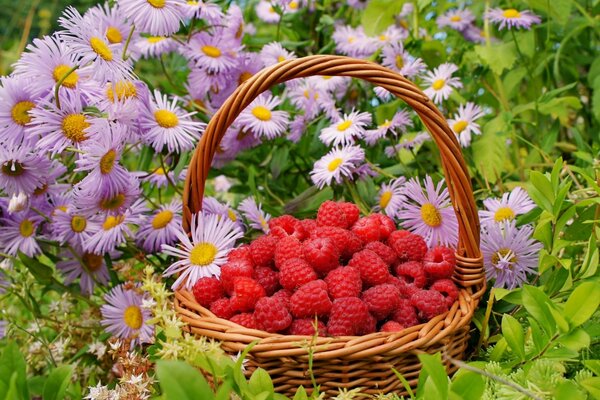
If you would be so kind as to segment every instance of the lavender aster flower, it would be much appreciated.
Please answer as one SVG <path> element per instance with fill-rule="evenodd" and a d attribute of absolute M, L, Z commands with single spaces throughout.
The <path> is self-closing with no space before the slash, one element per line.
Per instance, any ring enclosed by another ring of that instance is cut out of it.
<path fill-rule="evenodd" d="M 262 93 L 250 105 L 241 112 L 237 120 L 242 129 L 249 129 L 257 135 L 268 139 L 272 139 L 283 134 L 287 128 L 289 121 L 289 116 L 287 112 L 283 111 L 273 111 L 274 108 L 281 104 L 282 100 L 275 96 Z"/>
<path fill-rule="evenodd" d="M 529 29 L 534 24 L 539 24 L 541 21 L 540 17 L 528 10 L 520 11 L 512 8 L 508 9 L 493 8 L 486 12 L 485 17 L 498 24 L 499 24 L 499 31 L 505 28 L 510 29 L 514 28 L 518 29 L 520 28 Z"/>
<path fill-rule="evenodd" d="M 107 285 L 109 281 L 109 275 L 104 256 L 83 251 L 80 247 L 74 245 L 75 251 L 73 254 L 70 250 L 64 250 L 61 254 L 65 259 L 56 263 L 56 267 L 65 277 L 64 283 L 68 285 L 80 278 L 80 288 L 83 295 L 91 295 L 96 284 Z M 109 256 L 114 259 L 118 256 L 118 252 L 112 252 Z"/>
<path fill-rule="evenodd" d="M 462 147 L 468 147 L 471 142 L 471 135 L 474 134 L 478 135 L 481 134 L 480 126 L 475 121 L 483 116 L 484 114 L 481 108 L 473 103 L 469 102 L 464 105 L 459 106 L 458 112 L 455 114 L 454 118 L 448 120 L 448 123 L 453 131 L 456 135 Z"/>
<path fill-rule="evenodd" d="M 255 7 L 255 11 L 258 18 L 266 23 L 275 24 L 280 20 L 280 16 L 272 5 L 270 1 L 264 0 L 260 0 Z"/>
<path fill-rule="evenodd" d="M 43 186 L 46 181 L 45 176 L 52 167 L 52 163 L 45 155 L 38 152 L 32 152 L 30 148 L 21 146 L 17 147 L 6 147 L 4 145 L 0 147 L 0 187 L 8 196 L 17 195 L 20 193 L 31 194 L 38 188 Z"/>
<path fill-rule="evenodd" d="M 429 97 L 436 103 L 440 105 L 443 100 L 447 100 L 453 89 L 461 88 L 462 84 L 458 77 L 452 77 L 452 74 L 458 70 L 458 68 L 455 64 L 449 63 L 445 63 L 436 68 L 435 68 L 433 72 L 428 72 L 424 78 L 424 83 L 430 85 L 424 92 Z"/>
<path fill-rule="evenodd" d="M 267 222 L 271 219 L 270 215 L 262 210 L 262 205 L 259 203 L 257 204 L 253 197 L 248 197 L 239 204 L 238 208 L 248 222 L 250 227 L 257 230 L 262 230 L 266 234 L 268 234 L 270 229 Z"/>
<path fill-rule="evenodd" d="M 482 224 L 487 225 L 497 223 L 509 222 L 515 219 L 517 215 L 525 214 L 535 208 L 535 205 L 525 190 L 520 187 L 516 187 L 511 192 L 503 194 L 501 199 L 491 198 L 485 199 L 483 203 L 486 210 L 481 210 L 479 213 Z"/>
<path fill-rule="evenodd" d="M 222 21 L 224 17 L 223 13 L 220 6 L 216 4 L 199 0 L 189 0 L 182 4 L 184 16 L 188 19 L 192 19 L 192 18 L 205 20 L 211 24 L 215 25 Z"/>
<path fill-rule="evenodd" d="M 405 200 L 404 187 L 406 180 L 403 176 L 393 180 L 392 180 L 387 183 L 382 184 L 377 197 L 377 206 L 375 207 L 375 211 L 384 211 L 386 215 L 390 216 L 392 218 L 397 218 L 400 210 L 401 210 Z"/>
<path fill-rule="evenodd" d="M 338 184 L 342 183 L 344 179 L 351 179 L 360 167 L 364 164 L 365 156 L 364 150 L 358 146 L 349 145 L 347 146 L 333 149 L 314 164 L 313 170 L 311 172 L 311 178 L 314 184 L 321 189 L 325 186 L 330 186 L 334 181 Z"/>
<path fill-rule="evenodd" d="M 0 225 L 2 228 L 0 231 L 0 245 L 4 253 L 14 256 L 19 251 L 30 257 L 40 253 L 41 250 L 36 240 L 36 232 L 43 219 L 40 215 L 33 213 L 33 211 L 29 210 L 9 215 L 0 219 Z"/>
<path fill-rule="evenodd" d="M 177 48 L 177 43 L 172 39 L 168 37 L 162 36 L 150 36 L 146 37 L 140 37 L 136 42 L 136 44 L 139 49 L 141 55 L 146 58 L 157 58 L 164 54 L 169 53 L 173 51 Z"/>
<path fill-rule="evenodd" d="M 25 132 L 32 118 L 31 111 L 36 105 L 37 99 L 30 88 L 31 80 L 21 77 L 5 77 L 0 79 L 0 143 L 3 143 L 14 146 L 21 144 L 26 136 Z"/>
<path fill-rule="evenodd" d="M 436 21 L 438 26 L 440 29 L 447 26 L 458 31 L 463 31 L 475 21 L 475 17 L 471 11 L 467 9 L 459 10 L 461 9 L 453 9 L 455 10 L 450 10 L 444 14 L 438 17 Z"/>
<path fill-rule="evenodd" d="M 182 221 L 181 217 L 182 207 L 180 200 L 172 200 L 170 203 L 162 206 L 149 218 L 141 225 L 137 233 L 137 242 L 146 252 L 151 253 L 160 252 L 162 244 L 167 244 L 171 245 L 175 243 L 177 239 L 177 235 L 181 230 Z"/>
<path fill-rule="evenodd" d="M 382 64 L 383 65 L 393 70 L 410 79 L 415 77 L 425 70 L 426 66 L 422 60 L 422 59 L 414 57 L 405 51 L 401 42 L 393 42 L 384 46 L 382 52 L 383 55 Z"/>
<path fill-rule="evenodd" d="M 294 53 L 287 50 L 278 42 L 274 42 L 264 45 L 260 52 L 260 58 L 266 67 L 273 65 L 286 60 L 296 59 L 297 57 Z"/>
<path fill-rule="evenodd" d="M 137 29 L 152 35 L 169 35 L 177 32 L 180 26 L 180 22 L 183 17 L 182 12 L 183 2 L 175 0 L 119 0 L 120 9 L 129 21 L 133 22 Z"/>
<path fill-rule="evenodd" d="M 498 224 L 487 225 L 482 231 L 481 240 L 481 247 L 484 259 L 487 280 L 495 280 L 494 287 L 504 287 L 508 289 L 513 289 L 527 282 L 527 274 L 535 273 L 538 262 L 538 255 L 543 246 L 532 238 L 533 228 L 527 225 L 517 229 L 515 221 L 505 221 Z"/>
<path fill-rule="evenodd" d="M 362 27 L 355 28 L 340 25 L 335 28 L 332 38 L 336 44 L 336 52 L 353 57 L 363 57 L 373 53 L 374 47 L 371 40 L 366 35 Z"/>
<path fill-rule="evenodd" d="M 384 151 L 385 155 L 390 158 L 395 158 L 399 152 L 403 149 L 415 149 L 426 141 L 430 140 L 431 138 L 428 132 L 422 132 L 415 135 L 411 134 L 403 135 L 400 139 L 399 143 L 392 146 L 387 146 Z"/>
<path fill-rule="evenodd" d="M 320 140 L 327 145 L 332 145 L 336 146 L 340 144 L 345 145 L 350 144 L 354 144 L 356 138 L 361 139 L 365 133 L 365 127 L 372 122 L 371 114 L 367 112 L 352 111 L 350 114 L 345 114 L 337 121 L 332 125 L 322 130 L 319 136 Z"/>
<path fill-rule="evenodd" d="M 79 184 L 74 187 L 73 203 L 78 211 L 85 215 L 92 215 L 98 212 L 109 215 L 118 215 L 123 213 L 139 196 L 140 192 L 138 179 L 130 173 L 128 179 L 123 186 L 113 193 L 99 193 L 90 185 L 83 187 Z"/>
<path fill-rule="evenodd" d="M 397 129 L 403 132 L 406 132 L 407 127 L 412 127 L 413 123 L 408 112 L 404 110 L 399 110 L 391 120 L 386 120 L 375 129 L 365 131 L 364 135 L 365 141 L 368 145 L 374 145 L 379 140 L 385 137 L 389 132 L 396 138 L 398 135 Z"/>
<path fill-rule="evenodd" d="M 207 32 L 201 32 L 193 35 L 188 44 L 183 50 L 184 55 L 189 59 L 195 62 L 197 67 L 201 68 L 213 73 L 219 73 L 231 70 L 235 68 L 237 64 L 237 57 L 242 48 L 235 42 L 221 31 L 217 30 L 212 35 Z"/>
<path fill-rule="evenodd" d="M 89 217 L 82 214 L 78 214 L 75 210 L 63 210 L 58 207 L 52 216 L 52 238 L 62 243 L 68 243 L 73 246 L 81 248 L 100 228 L 101 224 L 96 217 Z"/>

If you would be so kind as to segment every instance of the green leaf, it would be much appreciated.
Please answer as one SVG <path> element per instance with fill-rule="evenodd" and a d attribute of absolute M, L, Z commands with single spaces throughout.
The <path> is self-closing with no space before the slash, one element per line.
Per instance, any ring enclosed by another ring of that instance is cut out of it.
<path fill-rule="evenodd" d="M 528 285 L 524 285 L 522 296 L 524 306 L 529 313 L 540 325 L 543 330 L 550 336 L 555 333 L 556 327 L 554 322 L 554 318 L 549 309 L 549 304 L 551 304 L 551 300 L 547 296 L 541 289 Z"/>
<path fill-rule="evenodd" d="M 392 370 L 396 376 L 401 382 L 402 383 L 404 388 L 407 392 L 411 399 L 415 399 L 415 395 L 411 387 L 409 382 L 406 379 L 400 372 L 393 368 L 392 369 Z"/>
<path fill-rule="evenodd" d="M 600 360 L 594 360 L 596 359 L 592 360 L 584 360 L 583 362 L 585 366 L 589 369 L 596 375 L 600 376 Z"/>
<path fill-rule="evenodd" d="M 271 166 L 271 172 L 273 179 L 277 179 L 281 173 L 281 172 L 285 171 L 289 163 L 289 146 L 279 147 L 281 148 L 276 149 L 272 158 L 270 168 Z"/>
<path fill-rule="evenodd" d="M 52 370 L 49 375 L 45 383 L 43 391 L 43 400 L 59 400 L 63 399 L 73 373 L 74 367 L 73 365 L 63 365 Z"/>
<path fill-rule="evenodd" d="M 547 211 L 551 212 L 555 197 L 551 182 L 546 176 L 541 173 L 537 171 L 531 171 L 529 177 L 532 185 L 543 195 L 545 200 L 549 205 Z M 542 204 L 539 205 L 542 206 Z"/>
<path fill-rule="evenodd" d="M 26 379 L 26 365 L 24 357 L 23 357 L 16 342 L 11 341 L 6 346 L 0 357 L 0 398 L 8 397 L 7 393 L 11 391 L 12 384 L 16 392 L 12 397 L 18 394 L 18 398 L 29 399 L 28 389 Z M 2 393 L 2 388 L 9 391 Z"/>
<path fill-rule="evenodd" d="M 520 360 L 524 360 L 525 358 L 524 339 L 523 328 L 519 322 L 515 318 L 508 314 L 504 314 L 501 325 L 502 325 L 502 333 L 512 351 Z"/>
<path fill-rule="evenodd" d="M 580 381 L 579 383 L 596 399 L 600 399 L 600 377 L 592 377 Z"/>
<path fill-rule="evenodd" d="M 585 400 L 587 397 L 581 390 L 575 382 L 569 380 L 565 380 L 557 386 L 554 392 L 554 399 L 559 400 Z"/>
<path fill-rule="evenodd" d="M 424 375 L 423 380 L 419 377 L 419 398 L 424 394 L 421 390 L 421 382 L 423 385 L 428 378 L 433 383 L 433 387 L 437 393 L 435 395 L 432 393 L 427 393 L 427 398 L 433 398 L 446 399 L 448 396 L 448 379 L 446 371 L 441 361 L 441 357 L 439 353 L 434 354 L 436 355 L 424 354 L 419 354 L 418 357 L 422 365 L 422 374 Z"/>
<path fill-rule="evenodd" d="M 579 326 L 589 320 L 600 304 L 600 285 L 596 282 L 584 282 L 575 288 L 565 304 L 564 311 L 565 317 L 573 327 Z"/>
<path fill-rule="evenodd" d="M 166 400 L 186 400 L 209 399 L 213 398 L 214 394 L 203 375 L 196 369 L 182 361 L 164 360 L 158 360 L 156 366 L 156 371 L 162 391 Z"/>
<path fill-rule="evenodd" d="M 569 349 L 576 351 L 578 351 L 584 348 L 589 347 L 591 339 L 588 333 L 582 328 L 577 328 L 569 333 L 560 337 L 557 341 Z"/>
<path fill-rule="evenodd" d="M 228 382 L 224 382 L 218 389 L 216 394 L 214 398 L 214 400 L 229 400 L 233 397 L 231 397 L 232 390 L 231 386 Z"/>
<path fill-rule="evenodd" d="M 484 45 L 480 45 L 473 47 L 476 53 L 484 65 L 488 66 L 496 75 L 501 75 L 503 71 L 511 68 L 517 59 L 517 54 L 515 46 L 513 42 L 507 42 L 490 46 Z"/>
<path fill-rule="evenodd" d="M 46 284 L 51 282 L 53 273 L 52 268 L 44 264 L 33 258 L 29 257 L 23 253 L 19 251 L 18 255 L 20 260 L 36 279 L 39 283 Z"/>
<path fill-rule="evenodd" d="M 485 382 L 483 378 L 480 374 L 470 371 L 459 370 L 454 376 L 449 389 L 461 399 L 466 400 L 480 400 L 485 389 Z"/>
<path fill-rule="evenodd" d="M 391 120 L 400 108 L 402 103 L 399 99 L 397 99 L 391 102 L 382 104 L 374 108 L 374 112 L 375 118 L 375 122 L 379 125 L 383 124 L 387 120 Z"/>
<path fill-rule="evenodd" d="M 308 400 L 308 396 L 303 386 L 300 386 L 297 390 L 293 398 L 293 400 Z"/>
<path fill-rule="evenodd" d="M 508 155 L 506 145 L 506 136 L 503 134 L 506 129 L 506 123 L 503 118 L 499 116 L 486 123 L 483 129 L 483 134 L 473 142 L 472 146 L 473 162 L 478 171 L 483 177 L 489 181 L 496 181 L 505 170 L 505 165 Z"/>
<path fill-rule="evenodd" d="M 404 1 L 394 0 L 371 0 L 367 5 L 362 15 L 361 24 L 364 28 L 366 35 L 373 36 L 379 34 L 395 22 L 395 15 L 401 11 Z"/>
<path fill-rule="evenodd" d="M 257 368 L 253 373 L 249 380 L 249 389 L 252 394 L 258 395 L 263 392 L 267 392 L 271 394 L 271 396 L 267 398 L 272 398 L 272 393 L 274 392 L 274 388 L 273 383 L 270 376 L 265 370 L 261 368 Z"/>
<path fill-rule="evenodd" d="M 592 112 L 596 120 L 600 121 L 600 76 L 595 79 L 593 87 L 592 108 Z"/>
<path fill-rule="evenodd" d="M 544 0 L 528 0 L 530 7 L 539 12 L 549 16 L 553 20 L 557 22 L 562 25 L 566 24 L 571 16 L 571 9 L 573 0 L 554 0 L 550 1 Z"/>

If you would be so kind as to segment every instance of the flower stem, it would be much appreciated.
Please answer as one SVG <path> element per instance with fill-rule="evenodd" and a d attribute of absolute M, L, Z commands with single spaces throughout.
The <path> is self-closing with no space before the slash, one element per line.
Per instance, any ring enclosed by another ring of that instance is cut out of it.
<path fill-rule="evenodd" d="M 63 83 L 71 74 L 72 73 L 79 68 L 79 65 L 75 65 L 69 69 L 58 81 L 56 84 L 54 93 L 55 97 L 56 104 L 58 109 L 61 109 L 60 101 L 59 96 L 59 89 L 60 87 Z"/>
<path fill-rule="evenodd" d="M 135 25 L 133 23 L 132 25 L 126 41 L 125 45 L 123 49 L 122 58 L 123 60 L 127 60 L 129 58 L 126 54 L 128 48 L 133 34 L 135 29 Z"/>

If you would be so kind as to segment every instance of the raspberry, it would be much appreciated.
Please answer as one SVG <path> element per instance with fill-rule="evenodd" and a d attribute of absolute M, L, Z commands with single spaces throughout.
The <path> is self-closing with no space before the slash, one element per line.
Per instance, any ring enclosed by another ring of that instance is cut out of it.
<path fill-rule="evenodd" d="M 397 256 L 395 252 L 388 246 L 381 242 L 377 241 L 375 242 L 371 242 L 366 245 L 364 249 L 370 250 L 376 253 L 386 264 L 390 265 L 394 264 L 397 260 Z"/>
<path fill-rule="evenodd" d="M 342 258 L 347 259 L 351 258 L 353 254 L 362 248 L 362 242 L 360 238 L 350 231 L 336 227 L 318 227 L 312 231 L 311 238 L 327 238 L 331 239 L 341 253 Z"/>
<path fill-rule="evenodd" d="M 233 249 L 229 252 L 227 257 L 228 261 L 246 261 L 251 264 L 253 263 L 253 262 L 250 251 L 250 246 L 248 245 L 243 245 L 241 246 Z"/>
<path fill-rule="evenodd" d="M 275 226 L 275 227 L 269 230 L 269 235 L 279 240 L 286 237 L 290 236 L 283 228 L 279 226 Z"/>
<path fill-rule="evenodd" d="M 432 284 L 430 287 L 430 290 L 434 290 L 440 292 L 444 296 L 447 305 L 449 309 L 457 299 L 459 292 L 456 286 L 452 280 L 448 279 L 440 279 Z"/>
<path fill-rule="evenodd" d="M 427 250 L 427 245 L 424 239 L 420 236 L 407 231 L 398 230 L 391 233 L 387 240 L 388 244 L 396 253 L 400 260 L 405 261 L 421 261 Z"/>
<path fill-rule="evenodd" d="M 382 320 L 388 317 L 397 307 L 398 302 L 400 298 L 400 292 L 398 288 L 392 284 L 384 284 L 375 286 L 365 291 L 362 295 L 362 299 L 368 307 L 372 315 L 378 320 Z"/>
<path fill-rule="evenodd" d="M 234 287 L 231 299 L 231 306 L 234 311 L 252 311 L 256 303 L 261 297 L 265 297 L 265 290 L 258 282 L 251 278 L 245 277 L 237 277 L 234 281 Z"/>
<path fill-rule="evenodd" d="M 250 329 L 257 329 L 257 323 L 253 314 L 251 313 L 242 313 L 240 314 L 234 315 L 234 316 L 230 318 L 230 321 L 238 324 Z"/>
<path fill-rule="evenodd" d="M 293 293 L 290 291 L 286 289 L 281 289 L 275 293 L 270 297 L 275 298 L 276 298 L 283 302 L 283 303 L 289 310 L 290 299 Z"/>
<path fill-rule="evenodd" d="M 400 299 L 398 302 L 397 308 L 392 315 L 391 319 L 401 324 L 402 326 L 407 327 L 413 326 L 419 324 L 419 322 L 415 308 L 412 305 L 409 299 Z"/>
<path fill-rule="evenodd" d="M 366 304 L 358 298 L 354 297 L 347 297 L 334 300 L 327 327 L 328 334 L 332 336 L 350 336 L 357 335 L 358 332 L 368 319 L 370 315 Z"/>
<path fill-rule="evenodd" d="M 223 297 L 224 293 L 223 288 L 219 279 L 212 277 L 203 277 L 196 282 L 193 287 L 193 294 L 197 302 L 204 307 L 208 307 L 215 301 Z"/>
<path fill-rule="evenodd" d="M 226 319 L 230 319 L 234 314 L 234 312 L 231 307 L 229 298 L 220 298 L 212 303 L 209 308 L 212 313 L 216 316 L 220 318 Z"/>
<path fill-rule="evenodd" d="M 296 319 L 292 322 L 290 330 L 290 335 L 299 335 L 312 336 L 315 334 L 315 330 L 314 326 L 315 320 L 313 319 L 308 318 L 304 319 Z M 321 321 L 317 319 L 317 330 L 318 336 L 327 336 L 327 332 L 326 325 Z"/>
<path fill-rule="evenodd" d="M 221 283 L 224 289 L 227 294 L 231 294 L 233 292 L 234 282 L 235 278 L 242 276 L 251 278 L 254 273 L 254 269 L 251 263 L 242 259 L 237 260 L 233 260 L 228 262 L 221 267 L 221 272 L 220 277 Z"/>
<path fill-rule="evenodd" d="M 404 328 L 401 324 L 395 321 L 389 321 L 385 323 L 384 323 L 379 331 L 384 332 L 398 332 L 403 330 Z"/>
<path fill-rule="evenodd" d="M 276 298 L 262 297 L 264 298 L 259 299 L 255 306 L 254 315 L 258 328 L 273 333 L 280 332 L 292 324 L 292 317 L 282 301 Z"/>
<path fill-rule="evenodd" d="M 283 264 L 288 260 L 294 258 L 303 258 L 303 253 L 302 244 L 299 240 L 292 236 L 286 236 L 278 241 L 275 247 L 275 251 L 274 256 L 275 265 L 279 270 Z"/>
<path fill-rule="evenodd" d="M 293 291 L 299 287 L 307 283 L 317 279 L 317 275 L 313 269 L 305 260 L 298 258 L 294 258 L 283 264 L 280 270 L 279 277 L 279 281 L 282 287 L 291 291 Z"/>
<path fill-rule="evenodd" d="M 353 267 L 348 266 L 346 267 L 340 267 L 332 271 L 326 276 L 325 281 L 327 284 L 330 296 L 333 299 L 345 297 L 359 297 L 362 289 L 362 282 L 360 278 L 360 273 L 358 269 Z"/>
<path fill-rule="evenodd" d="M 256 238 L 250 245 L 250 250 L 253 261 L 255 266 L 269 266 L 273 261 L 276 243 L 277 243 L 277 239 L 270 235 L 266 235 Z"/>
<path fill-rule="evenodd" d="M 448 310 L 445 297 L 439 292 L 432 290 L 420 290 L 412 295 L 409 302 L 417 309 L 419 318 L 424 321 L 427 321 L 438 315 L 442 314 Z"/>
<path fill-rule="evenodd" d="M 267 296 L 273 295 L 276 291 L 280 289 L 279 278 L 279 273 L 275 271 L 268 267 L 259 266 L 255 268 L 254 274 L 254 278 L 265 290 Z"/>
<path fill-rule="evenodd" d="M 427 282 L 427 278 L 423 266 L 421 262 L 413 261 L 409 261 L 402 263 L 398 264 L 395 268 L 396 275 L 400 278 L 404 280 L 407 284 L 412 285 L 418 288 L 424 288 Z"/>
<path fill-rule="evenodd" d="M 338 202 L 339 207 L 340 207 L 345 215 L 348 227 L 350 227 L 358 220 L 360 216 L 360 212 L 358 207 L 354 203 L 348 202 Z"/>
<path fill-rule="evenodd" d="M 311 219 L 305 219 L 299 221 L 299 230 L 302 229 L 308 238 L 311 235 L 312 231 L 316 229 L 317 227 L 317 223 L 315 220 Z"/>
<path fill-rule="evenodd" d="M 348 223 L 344 212 L 342 208 L 335 201 L 328 200 L 321 204 L 318 210 L 317 215 L 317 222 L 318 226 L 333 226 L 343 228 L 348 228 Z"/>
<path fill-rule="evenodd" d="M 396 226 L 393 220 L 388 216 L 378 213 L 376 213 L 369 216 L 369 218 L 373 219 L 378 222 L 379 226 L 379 240 L 386 240 L 392 232 L 396 231 Z"/>
<path fill-rule="evenodd" d="M 345 259 L 350 259 L 353 255 L 353 254 L 358 252 L 362 250 L 364 244 L 362 240 L 354 233 L 350 231 L 347 231 L 345 248 L 342 252 L 342 257 Z"/>
<path fill-rule="evenodd" d="M 380 224 L 378 220 L 368 217 L 363 217 L 358 220 L 352 227 L 352 232 L 356 234 L 364 243 L 367 243 L 380 240 Z"/>
<path fill-rule="evenodd" d="M 339 265 L 340 252 L 332 240 L 328 238 L 317 238 L 305 241 L 302 245 L 304 257 L 317 273 L 324 276 L 330 271 L 338 267 Z"/>
<path fill-rule="evenodd" d="M 363 323 L 358 327 L 356 335 L 365 335 L 376 332 L 377 330 L 377 321 L 375 317 L 371 314 L 369 313 L 366 317 Z"/>
<path fill-rule="evenodd" d="M 296 218 L 290 215 L 283 215 L 281 216 L 270 219 L 268 224 L 271 231 L 277 227 L 281 227 L 289 236 L 295 231 L 295 226 L 298 221 Z"/>
<path fill-rule="evenodd" d="M 370 286 L 376 286 L 387 282 L 391 276 L 387 264 L 375 253 L 369 250 L 363 250 L 355 254 L 347 265 L 350 266 L 355 267 L 359 270 L 362 282 Z"/>
<path fill-rule="evenodd" d="M 424 268 L 427 275 L 432 279 L 443 279 L 452 277 L 456 264 L 456 260 L 454 251 L 447 247 L 441 246 L 437 246 L 427 252 L 423 259 Z"/>
<path fill-rule="evenodd" d="M 322 280 L 318 280 L 316 281 L 310 282 L 300 287 L 292 296 L 290 300 L 290 312 L 297 318 L 311 318 L 315 316 L 327 316 L 330 312 L 332 304 L 327 292 L 327 284 Z"/>

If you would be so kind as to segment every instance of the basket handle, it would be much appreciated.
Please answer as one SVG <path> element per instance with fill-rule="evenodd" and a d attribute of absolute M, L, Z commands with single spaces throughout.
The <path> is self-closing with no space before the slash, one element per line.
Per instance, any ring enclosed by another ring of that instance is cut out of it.
<path fill-rule="evenodd" d="M 201 211 L 205 185 L 214 155 L 221 140 L 228 128 L 242 111 L 260 94 L 273 86 L 295 78 L 302 78 L 316 75 L 337 76 L 360 78 L 389 91 L 412 107 L 419 116 L 439 148 L 444 173 L 451 200 L 458 219 L 459 231 L 459 241 L 456 254 L 473 259 L 480 259 L 479 241 L 480 229 L 479 220 L 470 178 L 457 140 L 440 111 L 418 87 L 396 72 L 372 62 L 343 56 L 329 55 L 314 55 L 297 59 L 284 61 L 273 66 L 262 70 L 239 86 L 212 117 L 192 157 L 186 179 L 183 197 L 183 221 L 184 229 L 189 232 L 192 214 Z"/>

